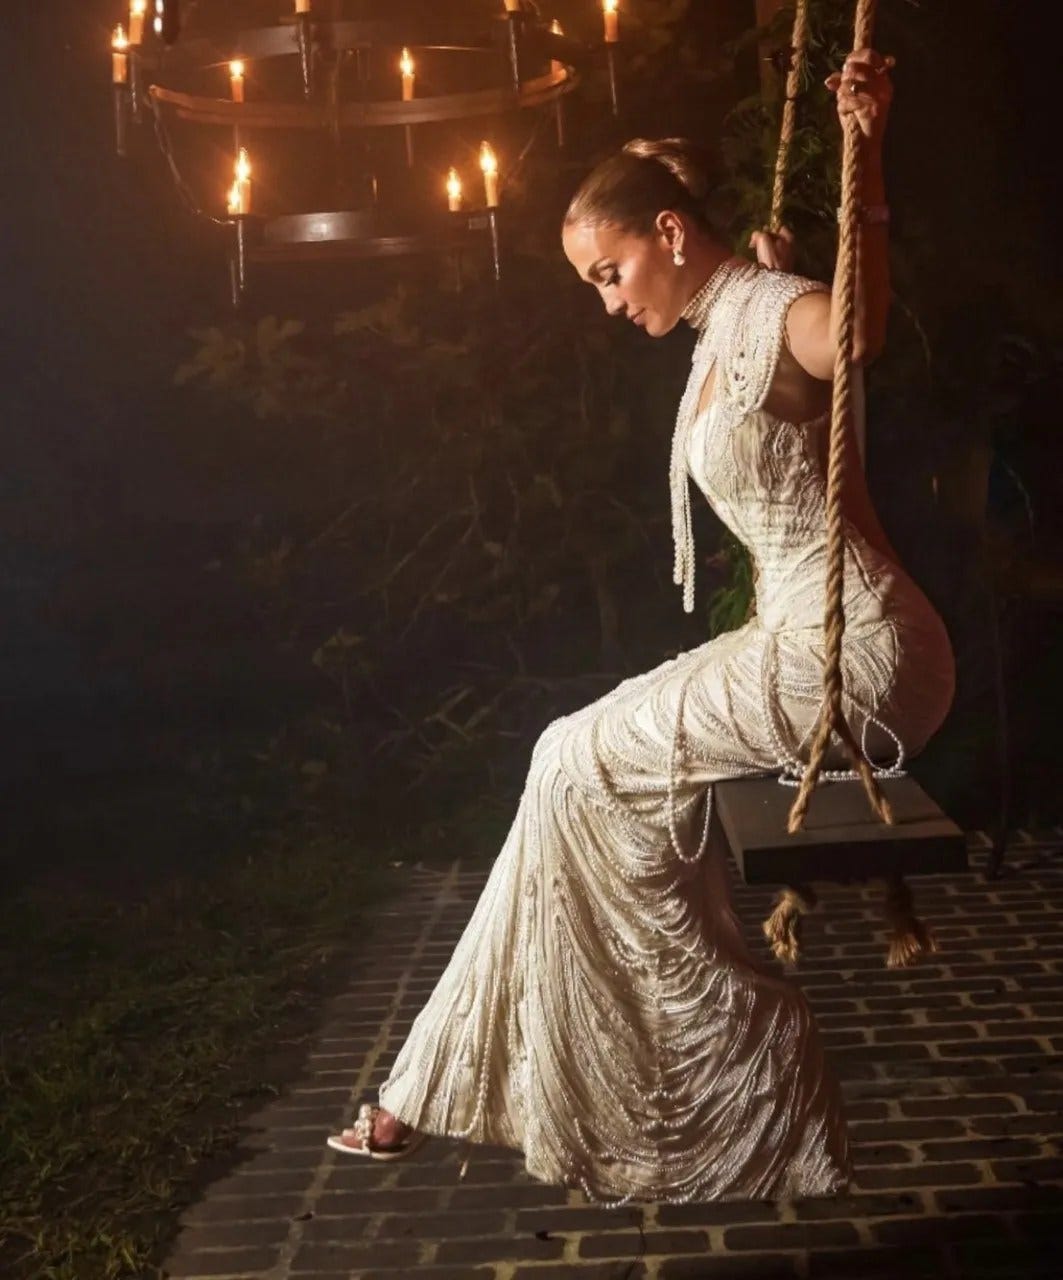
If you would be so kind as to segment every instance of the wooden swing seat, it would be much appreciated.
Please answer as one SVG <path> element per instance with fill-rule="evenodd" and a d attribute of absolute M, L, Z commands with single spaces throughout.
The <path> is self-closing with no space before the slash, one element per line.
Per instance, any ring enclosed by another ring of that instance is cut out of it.
<path fill-rule="evenodd" d="M 795 792 L 772 777 L 723 781 L 715 784 L 713 839 L 723 841 L 746 884 L 797 884 L 818 881 L 843 882 L 962 872 L 968 869 L 966 841 L 963 833 L 910 776 L 880 780 L 881 788 L 893 809 L 896 824 L 884 825 L 869 809 L 863 785 L 860 780 L 828 782 L 815 790 L 803 827 L 793 835 L 787 834 L 787 818 Z"/>

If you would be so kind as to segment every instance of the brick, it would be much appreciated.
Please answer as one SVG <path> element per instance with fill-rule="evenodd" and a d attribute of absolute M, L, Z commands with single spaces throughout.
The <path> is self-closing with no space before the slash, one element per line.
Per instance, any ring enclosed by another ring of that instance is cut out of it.
<path fill-rule="evenodd" d="M 1015 1186 L 981 1187 L 953 1189 L 935 1192 L 935 1200 L 943 1212 L 949 1214 L 983 1209 L 1010 1210 L 1048 1209 L 1058 1213 L 1063 1207 L 1063 1187 L 1039 1185 Z"/>
<path fill-rule="evenodd" d="M 868 1277 L 896 1280 L 900 1277 L 932 1277 L 936 1280 L 945 1273 L 939 1251 L 935 1248 L 916 1250 L 906 1248 L 902 1251 L 892 1248 L 858 1249 L 829 1252 L 814 1252 L 809 1255 L 807 1276 L 812 1280 L 863 1280 Z"/>
<path fill-rule="evenodd" d="M 845 1219 L 902 1215 L 917 1215 L 923 1212 L 921 1202 L 909 1194 L 900 1193 L 895 1195 L 840 1195 L 795 1201 L 796 1218 L 803 1221 L 841 1218 Z"/>
<path fill-rule="evenodd" d="M 1059 1257 L 1057 1252 L 1019 1241 L 958 1240 L 951 1245 L 951 1251 L 963 1280 L 1059 1280 Z"/>
<path fill-rule="evenodd" d="M 998 1181 L 1005 1182 L 1017 1181 L 1028 1182 L 1056 1181 L 1063 1180 L 1063 1156 L 1047 1156 L 1015 1161 L 993 1161 L 991 1167 Z"/>
<path fill-rule="evenodd" d="M 945 1187 L 957 1185 L 979 1183 L 982 1179 L 981 1169 L 976 1165 L 960 1163 L 946 1164 L 923 1164 L 904 1166 L 886 1166 L 858 1170 L 854 1176 L 854 1185 L 865 1190 L 911 1187 Z"/>
<path fill-rule="evenodd" d="M 537 1183 L 515 1183 L 503 1186 L 460 1187 L 452 1194 L 451 1205 L 456 1208 L 531 1208 L 567 1203 L 567 1195 L 563 1188 Z"/>
<path fill-rule="evenodd" d="M 431 1214 L 396 1215 L 385 1218 L 379 1228 L 378 1234 L 380 1238 L 415 1236 L 423 1241 L 445 1238 L 502 1234 L 506 1226 L 506 1216 L 502 1211 L 488 1212 L 452 1212 Z"/>
<path fill-rule="evenodd" d="M 289 1195 L 284 1196 L 212 1197 L 187 1209 L 183 1216 L 183 1222 L 190 1227 L 216 1222 L 266 1221 L 290 1217 L 301 1209 L 303 1202 L 303 1194 Z"/>
<path fill-rule="evenodd" d="M 857 1102 L 848 1102 L 845 1106 L 845 1113 L 848 1121 L 861 1120 L 883 1120 L 888 1118 L 890 1114 L 890 1108 L 886 1102 L 869 1100 Z"/>
<path fill-rule="evenodd" d="M 968 1127 L 972 1133 L 988 1137 L 994 1137 L 1027 1134 L 1043 1138 L 1051 1138 L 1063 1135 L 1063 1117 L 1056 1114 L 1031 1114 L 1000 1117 L 981 1117 L 968 1121 Z"/>
<path fill-rule="evenodd" d="M 196 1252 L 214 1250 L 252 1249 L 276 1246 L 286 1240 L 290 1230 L 290 1220 L 282 1217 L 269 1221 L 216 1222 L 190 1228 L 183 1231 L 181 1237 L 181 1252 Z"/>
<path fill-rule="evenodd" d="M 745 1250 L 813 1249 L 818 1247 L 845 1246 L 858 1243 L 856 1229 L 849 1223 L 804 1222 L 800 1223 L 779 1223 L 762 1226 L 742 1226 L 725 1229 L 724 1240 L 728 1249 Z"/>
<path fill-rule="evenodd" d="M 495 1239 L 450 1241 L 439 1244 L 436 1256 L 441 1263 L 479 1263 L 504 1260 L 509 1261 L 558 1260 L 563 1254 L 565 1242 L 562 1238 L 545 1240 L 533 1236 L 520 1238 L 505 1237 Z"/>
<path fill-rule="evenodd" d="M 865 1003 L 870 1010 L 906 1010 L 927 1009 L 937 1011 L 962 1007 L 960 994 L 943 994 L 937 995 L 921 992 L 913 994 L 898 996 L 881 996 L 871 995 L 866 998 Z M 1005 994 L 1002 987 L 984 994 L 995 999 Z M 1013 1000 L 1015 993 L 1008 993 Z"/>
<path fill-rule="evenodd" d="M 1063 1115 L 1063 1092 L 1041 1092 L 1024 1085 L 1022 1094 L 1026 1107 L 1031 1110 L 1055 1113 Z M 1051 1089 L 1060 1087 L 1054 1082 L 1046 1082 L 1046 1086 Z"/>
<path fill-rule="evenodd" d="M 1059 1036 L 1063 1029 L 1063 1022 L 1053 1019 L 1032 1019 L 1022 1022 L 1019 1027 L 1009 1022 L 990 1022 L 986 1024 L 986 1033 L 989 1037 L 1004 1036 L 1010 1036 L 1018 1029 L 1025 1035 L 1036 1036 Z M 994 1017 L 999 1016 L 994 1012 Z"/>
<path fill-rule="evenodd" d="M 829 1029 L 820 1031 L 821 1042 L 829 1049 L 833 1049 L 869 1044 L 869 1034 L 863 1030 L 847 1029 Z"/>
<path fill-rule="evenodd" d="M 853 1162 L 856 1167 L 886 1164 L 901 1164 L 913 1161 L 915 1157 L 914 1149 L 894 1144 L 881 1144 L 854 1142 L 853 1149 Z"/>
<path fill-rule="evenodd" d="M 861 1122 L 850 1126 L 850 1135 L 854 1142 L 881 1142 L 892 1139 L 900 1141 L 955 1137 L 961 1137 L 964 1131 L 960 1123 L 953 1119 L 933 1118 L 874 1122 Z"/>
<path fill-rule="evenodd" d="M 718 1201 L 694 1203 L 660 1205 L 657 1211 L 657 1222 L 664 1226 L 713 1226 L 736 1225 L 752 1222 L 772 1222 L 778 1218 L 778 1210 L 772 1201 Z"/>
<path fill-rule="evenodd" d="M 927 1159 L 950 1161 L 970 1159 L 989 1159 L 1007 1156 L 1020 1156 L 1037 1154 L 1040 1144 L 1027 1140 L 996 1137 L 987 1139 L 970 1139 L 947 1143 L 939 1142 L 924 1143 L 922 1149 Z"/>
<path fill-rule="evenodd" d="M 924 1025 L 909 1027 L 883 1028 L 874 1032 L 875 1043 L 914 1042 L 934 1043 L 939 1041 L 979 1039 L 979 1029 L 975 1026 L 961 1023 L 936 1026 Z"/>
<path fill-rule="evenodd" d="M 288 1172 L 269 1172 L 257 1173 L 251 1170 L 240 1170 L 222 1180 L 213 1184 L 212 1193 L 216 1195 L 265 1196 L 291 1192 L 303 1192 L 308 1187 L 310 1179 L 302 1169 Z"/>
<path fill-rule="evenodd" d="M 1004 1095 L 989 1095 L 987 1096 L 976 1096 L 929 1098 L 905 1100 L 901 1101 L 901 1108 L 905 1115 L 915 1117 L 948 1116 L 961 1116 L 985 1114 L 1002 1114 L 1013 1113 L 1018 1109 L 1015 1098 Z"/>
<path fill-rule="evenodd" d="M 579 1257 L 584 1258 L 610 1258 L 629 1257 L 633 1259 L 662 1254 L 704 1253 L 709 1249 L 708 1236 L 702 1232 L 673 1230 L 675 1231 L 618 1232 L 581 1238 L 579 1245 Z"/>
<path fill-rule="evenodd" d="M 433 1266 L 422 1273 L 432 1280 L 495 1280 L 497 1272 L 494 1266 L 468 1268 L 467 1266 L 441 1267 Z M 403 1280 L 403 1273 L 396 1274 L 395 1270 L 374 1270 L 367 1271 L 361 1270 L 353 1275 L 353 1280 Z M 334 1280 L 352 1280 L 352 1273 L 344 1272 L 337 1276 Z M 311 1280 L 332 1280 L 332 1277 L 322 1277 L 315 1275 Z M 422 1274 L 419 1266 L 414 1274 Z"/>
<path fill-rule="evenodd" d="M 657 1274 L 660 1280 L 792 1280 L 797 1274 L 794 1259 L 787 1254 L 752 1257 L 709 1255 L 702 1258 L 682 1258 L 668 1259 L 661 1262 Z M 582 1270 L 572 1272 L 571 1280 L 582 1280 Z"/>
<path fill-rule="evenodd" d="M 353 1270 L 371 1266 L 376 1268 L 407 1267 L 415 1263 L 420 1256 L 421 1246 L 416 1240 L 388 1241 L 366 1241 L 345 1238 L 325 1241 L 303 1241 L 297 1250 L 292 1267 L 292 1274 L 333 1270 Z"/>
<path fill-rule="evenodd" d="M 965 1056 L 971 1053 L 977 1053 L 995 1056 L 1001 1056 L 1034 1053 L 1040 1048 L 1034 1039 L 997 1039 L 991 1042 L 982 1041 L 975 1045 L 964 1043 L 946 1043 L 938 1046 L 940 1054 L 944 1056 Z"/>
<path fill-rule="evenodd" d="M 587 1263 L 583 1265 L 568 1263 L 556 1266 L 550 1265 L 531 1267 L 518 1267 L 512 1280 L 646 1280 L 647 1273 L 644 1266 L 625 1260 L 619 1262 Z M 436 1271 L 426 1273 L 430 1280 L 436 1280 Z M 465 1273 L 471 1275 L 480 1273 Z"/>
<path fill-rule="evenodd" d="M 902 1246 L 906 1254 L 909 1246 L 961 1238 L 1005 1237 L 1009 1234 L 1006 1222 L 998 1216 L 963 1214 L 952 1219 L 927 1215 L 922 1218 L 910 1219 L 888 1219 L 870 1225 L 870 1232 L 878 1243 Z"/>
<path fill-rule="evenodd" d="M 589 1206 L 573 1207 L 555 1207 L 531 1210 L 519 1210 L 516 1216 L 516 1234 L 552 1234 L 566 1232 L 588 1232 L 613 1229 L 620 1230 L 641 1227 L 643 1219 L 642 1210 L 635 1208 L 612 1209 Z"/>
<path fill-rule="evenodd" d="M 270 1270 L 278 1260 L 279 1252 L 276 1248 L 261 1247 L 223 1250 L 207 1252 L 186 1252 L 183 1247 L 166 1262 L 167 1273 L 176 1280 L 186 1277 L 225 1277 L 244 1272 L 256 1273 Z"/>
<path fill-rule="evenodd" d="M 864 1062 L 874 1064 L 893 1061 L 908 1061 L 915 1058 L 930 1056 L 928 1046 L 920 1043 L 890 1044 L 877 1044 L 831 1050 L 827 1056 L 832 1063 Z"/>
<path fill-rule="evenodd" d="M 321 1213 L 335 1216 L 340 1215 L 383 1213 L 391 1211 L 413 1213 L 428 1212 L 441 1207 L 440 1193 L 421 1188 L 399 1189 L 385 1189 L 367 1188 L 362 1190 L 331 1189 L 323 1192 L 318 1201 L 318 1208 Z"/>

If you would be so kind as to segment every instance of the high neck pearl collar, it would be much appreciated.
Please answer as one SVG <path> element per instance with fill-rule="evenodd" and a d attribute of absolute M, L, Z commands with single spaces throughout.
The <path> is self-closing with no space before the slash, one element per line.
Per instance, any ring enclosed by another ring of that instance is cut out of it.
<path fill-rule="evenodd" d="M 728 283 L 737 276 L 743 276 L 758 270 L 755 265 L 737 257 L 730 257 L 723 260 L 708 279 L 695 293 L 680 316 L 696 330 L 701 331 L 705 329 L 714 304 Z"/>

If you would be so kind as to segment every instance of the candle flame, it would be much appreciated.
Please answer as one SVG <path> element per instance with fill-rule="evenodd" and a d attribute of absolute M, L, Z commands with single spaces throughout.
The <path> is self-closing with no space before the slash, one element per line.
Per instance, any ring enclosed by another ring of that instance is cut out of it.
<path fill-rule="evenodd" d="M 415 63 L 408 48 L 404 47 L 402 53 L 399 65 L 402 76 L 413 76 L 415 71 Z"/>
<path fill-rule="evenodd" d="M 564 34 L 563 29 L 558 19 L 554 18 L 552 21 L 550 29 L 552 34 L 560 36 Z"/>
<path fill-rule="evenodd" d="M 245 64 L 243 60 L 235 59 L 229 62 L 230 75 L 234 79 L 239 79 L 244 77 L 245 71 Z"/>
<path fill-rule="evenodd" d="M 486 175 L 496 175 L 498 172 L 498 164 L 496 156 L 488 141 L 481 142 L 479 162 L 482 172 Z"/>
<path fill-rule="evenodd" d="M 131 16 L 136 17 L 142 17 L 146 14 L 147 0 L 131 0 Z"/>
<path fill-rule="evenodd" d="M 247 181 L 251 178 L 252 168 L 248 153 L 246 148 L 241 147 L 236 161 L 235 170 L 237 181 Z"/>
<path fill-rule="evenodd" d="M 619 0 L 603 0 L 603 8 L 606 14 L 613 14 L 618 12 L 619 4 Z"/>
<path fill-rule="evenodd" d="M 122 24 L 118 24 L 114 32 L 112 43 L 112 47 L 115 52 L 122 53 L 126 52 L 129 46 L 129 41 Z"/>
<path fill-rule="evenodd" d="M 456 169 L 452 167 L 449 171 L 446 184 L 446 189 L 449 197 L 454 200 L 459 200 L 462 195 L 462 184 L 461 179 Z"/>

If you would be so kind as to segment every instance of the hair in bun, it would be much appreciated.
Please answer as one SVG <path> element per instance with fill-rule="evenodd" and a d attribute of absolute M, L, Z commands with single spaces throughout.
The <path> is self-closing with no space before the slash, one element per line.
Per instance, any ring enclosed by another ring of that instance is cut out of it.
<path fill-rule="evenodd" d="M 639 138 L 626 143 L 622 149 L 599 164 L 583 182 L 573 198 L 564 219 L 565 225 L 616 225 L 638 234 L 650 234 L 659 213 L 666 208 L 686 213 L 708 231 L 722 236 L 725 221 L 712 206 L 717 187 L 712 177 L 715 167 L 706 150 L 686 139 L 672 138 L 653 140 Z"/>

